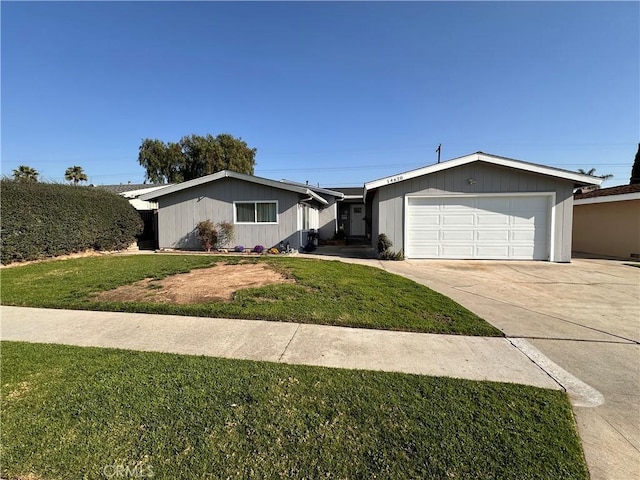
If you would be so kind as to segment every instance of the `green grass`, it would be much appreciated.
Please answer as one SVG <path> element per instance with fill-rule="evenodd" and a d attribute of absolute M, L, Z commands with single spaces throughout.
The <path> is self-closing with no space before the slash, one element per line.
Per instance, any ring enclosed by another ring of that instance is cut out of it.
<path fill-rule="evenodd" d="M 261 258 L 225 257 L 202 255 L 136 255 L 132 256 L 99 257 L 47 262 L 2 270 L 2 304 L 9 305 L 56 308 L 83 309 L 286 321 L 423 332 L 491 336 L 502 336 L 501 332 L 473 313 L 446 297 L 412 281 L 376 268 L 333 261 L 274 257 Z M 159 278 L 197 268 L 212 266 L 217 262 L 232 263 L 241 261 L 266 262 L 289 277 L 296 279 L 296 283 L 272 285 L 238 291 L 231 302 L 215 302 L 184 305 L 132 302 L 96 301 L 94 294 L 148 278 Z"/>
<path fill-rule="evenodd" d="M 371 372 L 80 347 L 2 342 L 2 405 L 1 454 L 4 478 L 61 479 L 104 478 L 120 467 L 159 479 L 222 478 L 296 478 L 545 479 L 588 479 L 588 475 L 567 396 L 561 392 L 518 385 L 378 372 Z"/>

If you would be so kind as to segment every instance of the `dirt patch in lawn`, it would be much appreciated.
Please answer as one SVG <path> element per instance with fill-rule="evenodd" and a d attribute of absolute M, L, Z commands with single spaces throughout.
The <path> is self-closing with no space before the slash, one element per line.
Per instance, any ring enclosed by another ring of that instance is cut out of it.
<path fill-rule="evenodd" d="M 264 263 L 250 264 L 219 265 L 209 268 L 197 269 L 187 273 L 170 276 L 160 280 L 147 279 L 97 294 L 94 300 L 126 302 L 147 302 L 180 304 L 201 303 L 220 301 L 230 301 L 233 297 L 234 292 L 242 289 L 282 283 L 295 283 L 295 280 L 286 278 L 283 274 L 277 272 Z"/>

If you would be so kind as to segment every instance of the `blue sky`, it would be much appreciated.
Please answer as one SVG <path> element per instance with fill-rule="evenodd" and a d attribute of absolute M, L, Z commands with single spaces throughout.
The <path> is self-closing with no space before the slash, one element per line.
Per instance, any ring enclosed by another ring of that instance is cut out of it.
<path fill-rule="evenodd" d="M 442 160 L 480 151 L 572 170 L 583 168 L 616 175 L 605 186 L 627 184 L 640 137 L 640 4 L 636 2 L 349 2 L 239 2 L 104 2 L 2 2 L 1 169 L 5 176 L 22 163 L 37 169 L 45 181 L 62 181 L 65 168 L 80 164 L 93 184 L 141 183 L 145 175 L 136 158 L 143 137 L 177 142 L 183 135 L 230 133 L 258 149 L 255 175 L 335 186 L 353 185 L 435 163 L 437 145 L 442 142 Z"/>

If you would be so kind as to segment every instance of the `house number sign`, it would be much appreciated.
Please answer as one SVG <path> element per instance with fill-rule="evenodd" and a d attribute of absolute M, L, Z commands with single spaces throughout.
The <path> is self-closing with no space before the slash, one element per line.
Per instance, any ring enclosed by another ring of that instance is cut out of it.
<path fill-rule="evenodd" d="M 386 179 L 387 184 L 395 183 L 403 180 L 403 176 L 401 175 L 393 177 L 391 177 Z"/>

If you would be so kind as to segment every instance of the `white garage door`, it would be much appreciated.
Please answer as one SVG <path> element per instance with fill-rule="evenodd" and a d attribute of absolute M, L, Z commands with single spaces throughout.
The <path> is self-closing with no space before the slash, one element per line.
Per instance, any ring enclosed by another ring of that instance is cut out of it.
<path fill-rule="evenodd" d="M 550 196 L 530 196 L 429 197 L 407 197 L 405 256 L 408 258 L 483 259 L 500 259 L 545 260 L 549 259 L 549 242 Z"/>

